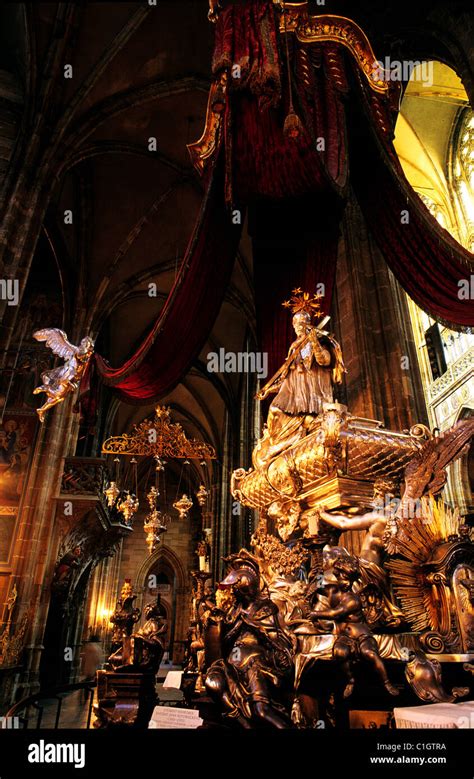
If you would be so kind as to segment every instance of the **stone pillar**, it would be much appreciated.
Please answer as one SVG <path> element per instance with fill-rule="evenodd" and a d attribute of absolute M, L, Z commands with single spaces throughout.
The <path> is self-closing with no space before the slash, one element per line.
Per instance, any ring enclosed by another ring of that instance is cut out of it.
<path fill-rule="evenodd" d="M 37 690 L 43 637 L 50 600 L 50 584 L 60 543 L 59 521 L 56 517 L 56 505 L 55 496 L 58 494 L 72 421 L 72 398 L 70 398 L 48 415 L 44 424 L 40 428 L 27 482 L 12 554 L 12 578 L 17 582 L 18 594 L 18 605 L 15 620 L 17 626 L 24 615 L 28 613 L 28 624 L 27 643 L 23 659 L 24 669 L 20 682 L 25 694 Z"/>
<path fill-rule="evenodd" d="M 342 402 L 347 403 L 351 414 L 381 420 L 387 428 L 395 430 L 409 429 L 415 422 L 427 423 L 427 418 L 415 349 L 404 295 L 367 229 L 357 203 L 352 199 L 346 207 L 339 250 L 336 291 L 334 305 L 334 325 L 341 344 L 347 372 Z"/>

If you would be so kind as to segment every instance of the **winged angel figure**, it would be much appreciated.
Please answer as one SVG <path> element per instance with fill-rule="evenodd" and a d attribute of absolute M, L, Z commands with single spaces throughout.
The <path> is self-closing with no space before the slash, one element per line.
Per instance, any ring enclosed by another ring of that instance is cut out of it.
<path fill-rule="evenodd" d="M 33 394 L 46 393 L 48 399 L 37 411 L 40 421 L 43 422 L 46 412 L 55 405 L 64 401 L 69 394 L 77 389 L 81 378 L 94 350 L 94 341 L 89 337 L 83 338 L 78 347 L 72 344 L 67 340 L 67 335 L 63 330 L 56 328 L 36 330 L 32 336 L 38 341 L 44 341 L 46 345 L 52 352 L 65 360 L 64 365 L 44 372 L 41 376 L 42 385 L 34 389 Z"/>
<path fill-rule="evenodd" d="M 405 488 L 398 508 L 392 521 L 388 523 L 387 530 L 385 534 L 385 547 L 389 554 L 398 554 L 398 540 L 409 542 L 410 534 L 410 528 L 413 524 L 413 505 L 423 497 L 430 494 L 434 496 L 438 494 L 444 486 L 447 479 L 446 468 L 464 453 L 474 435 L 474 419 L 460 419 L 452 427 L 436 436 L 429 438 L 419 450 L 405 469 Z"/>

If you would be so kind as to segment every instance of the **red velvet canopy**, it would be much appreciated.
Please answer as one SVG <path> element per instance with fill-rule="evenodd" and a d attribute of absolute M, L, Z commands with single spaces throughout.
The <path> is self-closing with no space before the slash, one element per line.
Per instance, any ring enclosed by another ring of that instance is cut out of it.
<path fill-rule="evenodd" d="M 149 403 L 172 389 L 186 373 L 202 347 L 217 316 L 230 276 L 241 230 L 233 223 L 227 207 L 236 202 L 249 208 L 250 229 L 254 244 L 255 297 L 261 348 L 269 353 L 271 370 L 279 363 L 291 340 L 290 319 L 280 304 L 298 284 L 313 290 L 318 282 L 325 285 L 324 309 L 329 311 L 335 274 L 339 225 L 349 179 L 370 229 L 392 271 L 414 301 L 435 318 L 456 326 L 474 326 L 474 305 L 458 296 L 460 281 L 469 277 L 472 257 L 440 227 L 406 180 L 393 147 L 393 115 L 388 96 L 374 93 L 353 56 L 335 42 L 300 43 L 289 35 L 291 70 L 295 107 L 305 129 L 298 139 L 287 139 L 282 132 L 289 105 L 284 49 L 276 21 L 277 9 L 270 0 L 242 0 L 228 7 L 218 17 L 213 71 L 217 79 L 224 69 L 239 65 L 239 78 L 230 78 L 224 117 L 225 133 L 221 134 L 214 160 L 210 162 L 208 189 L 178 277 L 150 334 L 124 365 L 113 370 L 100 355 L 94 359 L 99 376 L 127 402 Z"/>

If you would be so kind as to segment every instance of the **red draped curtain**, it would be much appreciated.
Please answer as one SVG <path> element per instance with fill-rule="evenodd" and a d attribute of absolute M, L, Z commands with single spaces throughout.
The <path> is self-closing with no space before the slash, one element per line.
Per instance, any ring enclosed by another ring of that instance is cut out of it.
<path fill-rule="evenodd" d="M 393 146 L 391 134 L 381 131 L 380 124 L 389 125 L 388 109 L 378 99 L 369 101 L 365 89 L 361 89 L 362 99 L 351 104 L 349 130 L 352 185 L 368 225 L 387 263 L 404 289 L 420 307 L 433 317 L 454 328 L 474 325 L 474 302 L 459 295 L 463 280 L 467 280 L 474 271 L 474 257 L 455 240 L 433 217 L 407 180 Z"/>
<path fill-rule="evenodd" d="M 474 305 L 459 296 L 460 283 L 472 273 L 472 256 L 441 228 L 406 181 L 392 144 L 393 117 L 388 98 L 374 94 L 350 53 L 335 43 L 302 44 L 289 35 L 291 77 L 294 88 L 295 108 L 305 128 L 298 140 L 285 138 L 282 127 L 289 108 L 285 49 L 277 28 L 277 7 L 269 0 L 242 0 L 225 8 L 217 23 L 213 71 L 216 76 L 224 69 L 240 68 L 239 77 L 230 77 L 224 120 L 223 146 L 209 171 L 209 183 L 181 270 L 159 317 L 143 343 L 124 365 L 114 369 L 97 354 L 83 385 L 87 386 L 93 370 L 127 402 L 146 403 L 155 400 L 178 384 L 203 346 L 216 318 L 229 282 L 241 228 L 233 223 L 228 208 L 233 203 L 248 205 L 254 252 L 255 297 L 260 345 L 269 355 L 270 371 L 277 367 L 292 339 L 291 318 L 280 307 L 296 285 L 314 291 L 318 282 L 325 285 L 324 309 L 329 312 L 336 267 L 338 226 L 349 179 L 371 230 L 393 272 L 406 291 L 430 315 L 456 326 L 474 326 Z M 401 217 L 408 210 L 408 222 Z"/>
<path fill-rule="evenodd" d="M 95 370 L 104 384 L 113 388 L 123 400 L 129 403 L 146 403 L 153 402 L 173 389 L 186 373 L 206 341 L 218 314 L 229 282 L 241 232 L 241 224 L 235 224 L 224 203 L 223 192 L 224 180 L 222 158 L 220 157 L 212 173 L 201 208 L 178 275 L 162 310 L 150 332 L 136 352 L 119 368 L 112 368 L 104 358 L 96 354 L 84 383 L 86 389 Z"/>
<path fill-rule="evenodd" d="M 268 354 L 270 376 L 275 372 L 287 355 L 288 347 L 295 337 L 292 325 L 292 315 L 281 304 L 290 297 L 294 287 L 315 291 L 319 290 L 324 296 L 321 301 L 322 312 L 326 314 L 330 311 L 335 276 L 341 204 L 334 198 L 313 197 L 290 203 L 256 203 L 249 213 L 249 229 L 252 235 L 254 265 L 255 295 L 257 306 L 257 329 L 260 349 Z"/>

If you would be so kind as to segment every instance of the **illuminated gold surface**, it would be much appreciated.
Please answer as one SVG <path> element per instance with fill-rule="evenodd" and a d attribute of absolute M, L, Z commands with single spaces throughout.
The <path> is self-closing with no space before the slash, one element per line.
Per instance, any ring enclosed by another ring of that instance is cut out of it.
<path fill-rule="evenodd" d="M 196 494 L 197 499 L 200 506 L 203 507 L 206 505 L 207 499 L 209 496 L 209 492 L 205 487 L 203 484 L 201 484 L 197 493 Z"/>
<path fill-rule="evenodd" d="M 193 504 L 192 500 L 184 493 L 181 498 L 173 503 L 173 507 L 178 511 L 180 519 L 186 519 L 188 512 L 191 508 Z"/>
<path fill-rule="evenodd" d="M 295 34 L 298 40 L 304 43 L 311 43 L 327 41 L 339 43 L 350 51 L 371 87 L 377 92 L 384 94 L 388 91 L 388 83 L 378 77 L 380 75 L 376 57 L 367 36 L 355 22 L 347 18 L 335 15 L 310 16 L 307 11 L 306 3 L 302 4 L 285 3 L 286 13 L 286 32 Z M 280 33 L 285 34 L 285 20 L 282 12 L 280 19 Z"/>
<path fill-rule="evenodd" d="M 474 579 L 474 546 L 471 541 L 469 528 L 465 527 L 457 509 L 452 509 L 431 496 L 422 498 L 419 516 L 397 520 L 396 548 L 398 552 L 397 557 L 387 562 L 393 586 L 407 620 L 414 631 L 426 631 L 425 647 L 429 651 L 462 653 L 474 651 L 474 605 L 469 598 L 469 593 L 463 582 Z"/>
<path fill-rule="evenodd" d="M 115 481 L 111 481 L 108 487 L 104 491 L 107 501 L 107 505 L 111 508 L 115 503 L 120 494 L 120 491 Z"/>
<path fill-rule="evenodd" d="M 222 129 L 222 112 L 217 112 L 213 109 L 213 105 L 219 92 L 225 97 L 227 89 L 227 75 L 224 71 L 219 77 L 211 86 L 209 94 L 205 124 L 203 133 L 199 140 L 187 146 L 192 162 L 199 174 L 202 175 L 209 161 L 214 155 L 218 147 Z"/>
<path fill-rule="evenodd" d="M 176 459 L 196 458 L 201 459 L 215 459 L 216 455 L 214 448 L 208 444 L 197 440 L 187 438 L 180 424 L 171 422 L 169 408 L 157 406 L 154 420 L 148 419 L 134 427 L 131 435 L 125 434 L 107 439 L 102 446 L 102 454 L 108 454 L 168 457 Z"/>
<path fill-rule="evenodd" d="M 212 23 L 216 23 L 218 18 L 219 12 L 222 6 L 221 5 L 220 0 L 209 0 L 209 5 L 208 18 Z"/>
<path fill-rule="evenodd" d="M 328 442 L 336 456 L 336 462 L 332 465 L 337 471 L 337 478 L 344 477 L 346 482 L 335 481 L 332 485 L 349 497 L 353 485 L 356 495 L 368 496 L 369 488 L 365 489 L 364 482 L 372 483 L 379 477 L 401 480 L 406 466 L 421 446 L 420 439 L 414 435 L 398 433 L 379 427 L 368 427 L 349 414 L 341 424 L 336 442 L 324 432 L 325 415 L 333 414 L 330 408 L 315 420 L 314 430 L 294 446 L 283 452 L 263 468 L 245 473 L 241 469 L 235 472 L 232 487 L 233 496 L 246 506 L 263 508 L 279 497 L 306 496 L 318 489 L 323 499 L 328 501 Z M 296 491 L 294 479 L 295 470 L 301 481 L 301 487 Z M 338 508 L 334 499 L 331 507 Z M 341 448 L 335 448 L 339 442 Z"/>
<path fill-rule="evenodd" d="M 123 499 L 118 503 L 117 507 L 118 511 L 122 513 L 127 524 L 131 522 L 130 521 L 139 508 L 139 502 L 137 498 L 129 493 L 126 493 Z"/>

